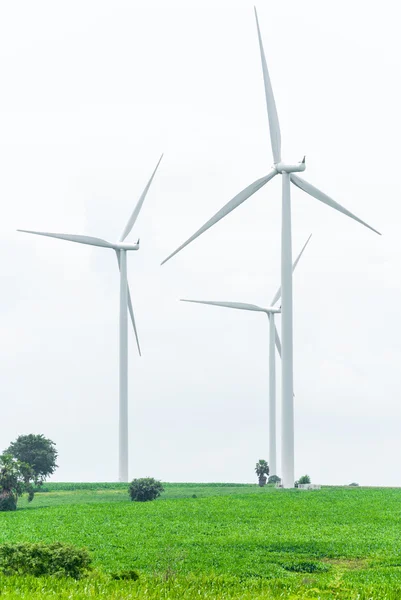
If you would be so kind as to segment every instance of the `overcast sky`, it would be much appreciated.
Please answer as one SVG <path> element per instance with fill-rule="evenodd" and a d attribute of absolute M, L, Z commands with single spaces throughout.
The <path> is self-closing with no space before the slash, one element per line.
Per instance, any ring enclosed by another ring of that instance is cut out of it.
<path fill-rule="evenodd" d="M 179 298 L 240 301 L 268 305 L 280 282 L 280 181 L 278 177 L 163 267 L 159 263 L 242 188 L 271 170 L 272 159 L 252 1 L 68 1 L 0 2 L 0 193 L 2 212 L 0 227 L 1 416 L 0 450 L 21 433 L 43 433 L 57 443 L 59 468 L 54 481 L 114 481 L 118 472 L 118 271 L 113 251 L 16 233 L 17 228 L 93 235 L 116 241 L 161 153 L 166 153 L 129 241 L 141 239 L 140 251 L 129 255 L 128 272 L 143 354 L 139 359 L 130 330 L 129 387 L 130 477 L 153 476 L 166 481 L 253 481 L 256 460 L 268 457 L 268 320 L 262 314 L 179 303 Z M 306 178 L 383 233 L 381 237 L 293 188 L 293 248 L 295 256 L 310 233 L 314 233 L 294 276 L 295 474 L 309 473 L 315 483 L 401 485 L 401 359 L 400 338 L 401 184 L 399 180 L 401 84 L 400 8 L 394 0 L 323 3 L 319 0 L 264 1 L 258 4 L 259 18 L 281 125 L 283 158 L 292 163 L 307 157 Z"/>

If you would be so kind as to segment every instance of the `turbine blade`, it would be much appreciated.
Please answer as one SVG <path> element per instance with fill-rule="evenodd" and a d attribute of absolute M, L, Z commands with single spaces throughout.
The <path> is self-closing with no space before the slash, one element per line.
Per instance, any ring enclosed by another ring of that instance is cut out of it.
<path fill-rule="evenodd" d="M 312 236 L 312 234 L 311 233 L 303 247 L 298 256 L 294 262 L 292 268 L 293 273 L 304 251 Z M 271 305 L 272 307 L 278 301 L 281 296 L 281 286 L 280 286 L 272 300 Z"/>
<path fill-rule="evenodd" d="M 82 235 L 68 234 L 56 233 L 42 232 L 26 230 L 22 230 L 18 229 L 17 231 L 43 236 L 74 242 L 95 246 L 110 248 L 114 248 L 114 245 L 102 239 L 94 237 Z"/>
<path fill-rule="evenodd" d="M 281 343 L 277 329 L 276 324 L 275 326 L 275 343 L 278 353 L 281 359 Z M 270 315 L 271 314 L 268 314 L 269 322 L 271 322 Z"/>
<path fill-rule="evenodd" d="M 140 197 L 129 219 L 121 236 L 120 243 L 124 241 L 131 231 L 136 221 L 145 199 L 148 191 L 158 168 L 161 161 L 164 155 L 162 154 L 151 176 Z"/>
<path fill-rule="evenodd" d="M 277 111 L 269 74 L 266 61 L 256 8 L 254 6 L 261 58 L 265 91 L 267 110 L 269 122 L 270 134 L 272 150 L 275 164 L 281 162 L 281 135 Z"/>
<path fill-rule="evenodd" d="M 141 351 L 138 334 L 137 331 L 135 320 L 132 303 L 130 289 L 129 290 L 129 285 L 127 283 L 128 291 L 128 306 L 131 319 L 136 339 L 139 356 L 141 356 Z"/>
<path fill-rule="evenodd" d="M 333 208 L 355 220 L 373 231 L 380 235 L 382 234 L 372 227 L 341 205 L 315 187 L 299 177 L 291 173 L 290 177 L 292 182 L 299 188 L 315 198 Z"/>
<path fill-rule="evenodd" d="M 275 326 L 275 330 L 276 346 L 280 357 L 281 359 L 281 341 L 276 327 Z"/>
<path fill-rule="evenodd" d="M 204 304 L 229 308 L 246 310 L 251 311 L 266 312 L 266 309 L 263 308 L 256 305 L 244 303 L 234 302 L 210 301 L 204 301 L 194 300 L 182 299 L 179 301 L 194 303 Z"/>
<path fill-rule="evenodd" d="M 128 302 L 128 307 L 136 339 L 139 355 L 140 357 L 141 355 L 141 351 L 140 347 L 138 334 L 137 332 L 134 314 L 133 309 L 129 285 L 127 282 Z M 118 251 L 116 251 L 116 256 L 118 264 L 119 269 L 120 271 L 120 255 Z"/>
<path fill-rule="evenodd" d="M 254 182 L 245 188 L 224 206 L 208 221 L 185 242 L 165 259 L 161 264 L 165 263 L 185 247 L 207 230 L 236 208 L 267 183 L 278 173 L 274 168 L 268 175 Z"/>

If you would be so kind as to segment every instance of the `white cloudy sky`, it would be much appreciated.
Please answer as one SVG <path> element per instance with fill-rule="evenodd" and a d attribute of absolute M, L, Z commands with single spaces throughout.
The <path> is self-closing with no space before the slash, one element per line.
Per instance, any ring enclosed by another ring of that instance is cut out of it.
<path fill-rule="evenodd" d="M 1 200 L 0 247 L 1 400 L 0 449 L 21 433 L 41 432 L 55 441 L 60 453 L 56 480 L 115 480 L 117 476 L 118 386 L 118 273 L 112 251 L 15 233 L 17 228 L 84 233 L 114 240 L 118 237 L 161 152 L 166 154 L 129 241 L 141 237 L 141 250 L 129 256 L 129 275 L 143 352 L 138 358 L 130 331 L 130 477 L 151 475 L 169 481 L 254 481 L 254 463 L 268 454 L 268 326 L 264 315 L 178 303 L 179 297 L 239 301 L 268 304 L 279 283 L 280 237 L 280 184 L 279 177 L 162 268 L 160 262 L 243 187 L 269 171 L 272 162 L 252 2 L 245 0 L 231 2 L 86 0 L 67 2 L 1 2 L 0 35 L 0 196 Z M 324 3 L 316 0 L 259 3 L 259 18 L 281 123 L 284 159 L 294 162 L 308 156 L 305 177 L 379 230 L 381 237 L 293 189 L 294 254 L 312 231 L 313 237 L 294 278 L 296 455 L 296 476 L 309 472 L 314 482 L 401 485 L 400 271 L 401 243 L 399 234 L 401 185 L 397 178 L 401 124 L 399 6 L 392 0 Z"/>

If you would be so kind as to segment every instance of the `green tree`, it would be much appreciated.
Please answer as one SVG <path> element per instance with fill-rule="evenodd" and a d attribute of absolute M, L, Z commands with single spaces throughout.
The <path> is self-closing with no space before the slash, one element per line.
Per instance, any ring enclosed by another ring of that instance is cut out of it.
<path fill-rule="evenodd" d="M 295 483 L 295 487 L 298 487 L 300 483 L 301 484 L 307 484 L 311 483 L 311 479 L 309 475 L 302 475 Z"/>
<path fill-rule="evenodd" d="M 261 487 L 265 485 L 267 480 L 267 476 L 269 475 L 269 467 L 267 461 L 261 459 L 256 463 L 255 470 L 259 480 L 259 486 L 262 486 Z"/>
<path fill-rule="evenodd" d="M 0 455 L 0 511 L 9 511 L 16 510 L 18 498 L 26 491 L 29 496 L 29 501 L 33 500 L 34 491 L 31 481 L 33 478 L 33 473 L 29 465 L 20 462 L 9 454 Z"/>
<path fill-rule="evenodd" d="M 139 478 L 132 481 L 129 487 L 129 493 L 131 500 L 140 502 L 149 501 L 153 500 L 160 496 L 164 489 L 161 482 L 152 478 Z"/>
<path fill-rule="evenodd" d="M 30 466 L 33 473 L 33 477 L 35 485 L 40 485 L 45 481 L 47 477 L 53 474 L 58 465 L 55 463 L 58 455 L 54 442 L 42 435 L 29 434 L 27 435 L 21 435 L 13 442 L 10 445 L 5 452 L 11 455 L 19 461 Z M 28 479 L 24 480 L 28 483 L 32 477 L 32 473 L 25 472 Z"/>

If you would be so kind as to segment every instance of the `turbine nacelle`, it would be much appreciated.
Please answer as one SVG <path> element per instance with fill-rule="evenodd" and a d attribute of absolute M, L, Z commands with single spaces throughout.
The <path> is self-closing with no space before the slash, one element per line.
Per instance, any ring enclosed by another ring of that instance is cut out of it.
<path fill-rule="evenodd" d="M 302 161 L 296 164 L 287 164 L 281 161 L 278 163 L 274 165 L 274 167 L 278 173 L 282 173 L 284 172 L 288 173 L 295 172 L 300 172 L 304 171 L 306 167 L 305 158 L 305 156 Z"/>
<path fill-rule="evenodd" d="M 115 244 L 113 244 L 114 249 L 117 250 L 124 250 L 128 251 L 139 250 L 139 239 L 136 244 L 131 244 L 123 243 L 119 242 Z"/>

